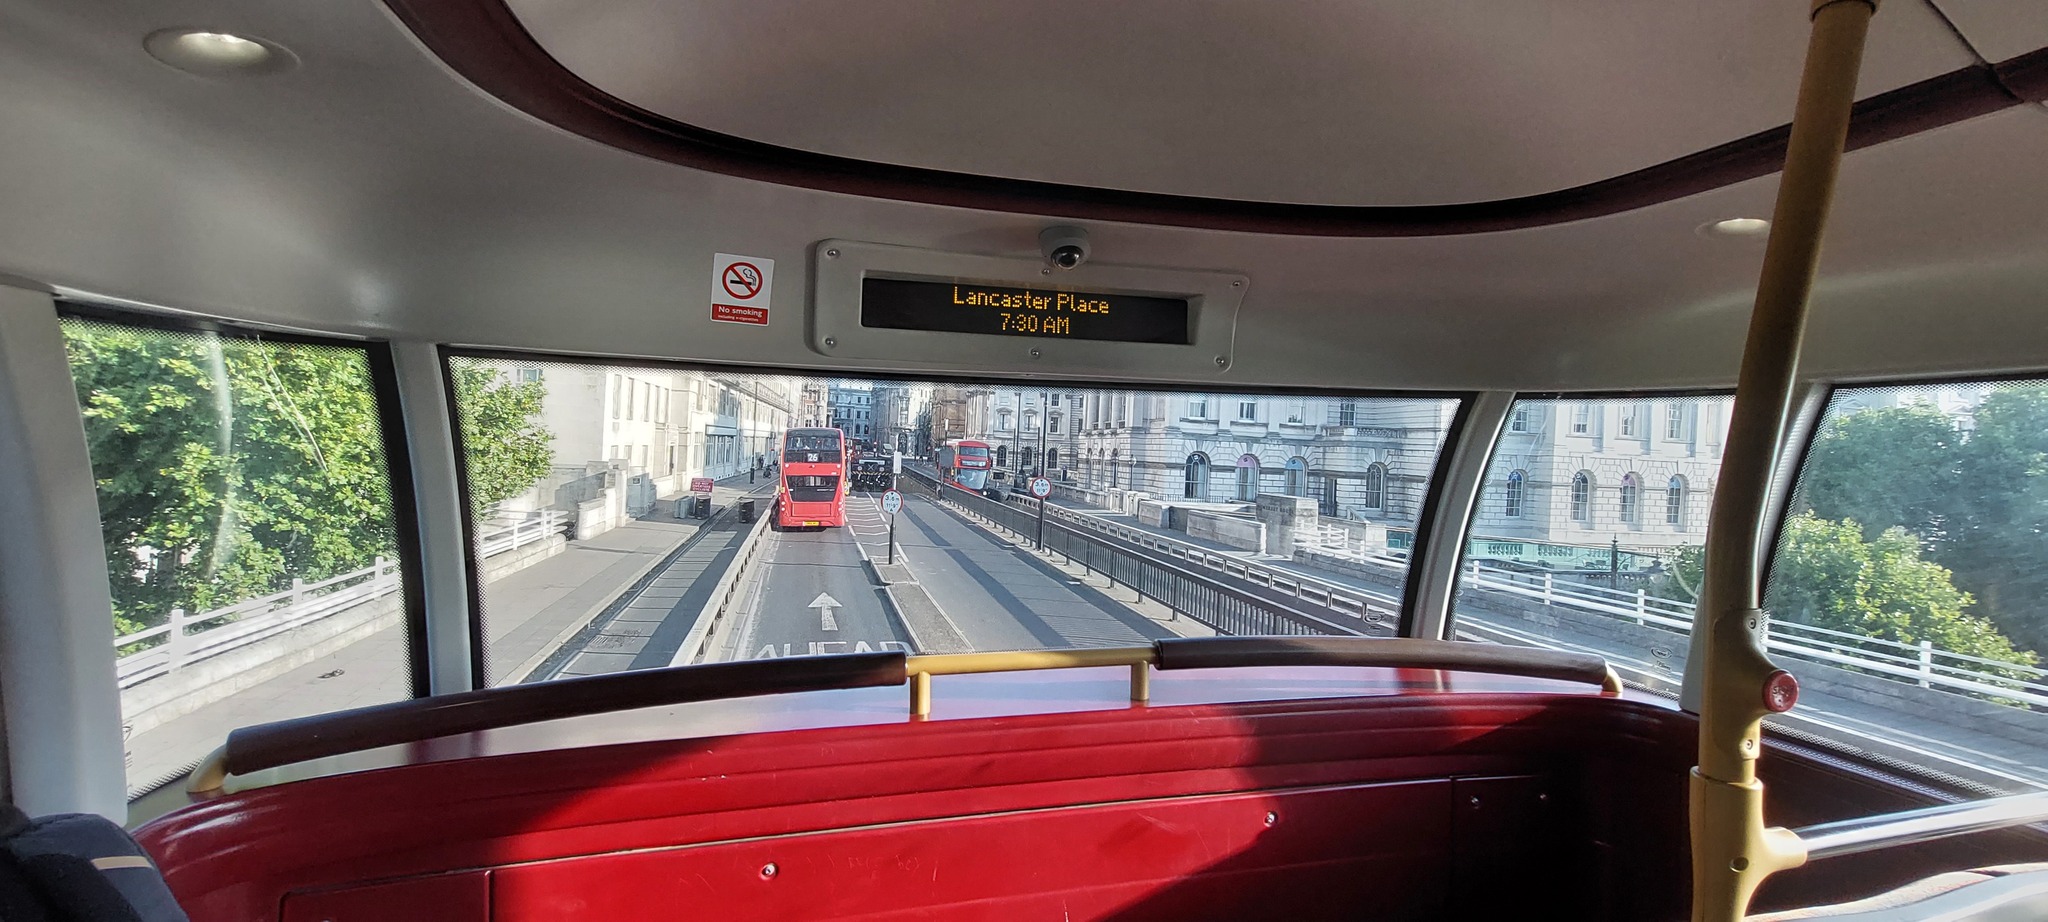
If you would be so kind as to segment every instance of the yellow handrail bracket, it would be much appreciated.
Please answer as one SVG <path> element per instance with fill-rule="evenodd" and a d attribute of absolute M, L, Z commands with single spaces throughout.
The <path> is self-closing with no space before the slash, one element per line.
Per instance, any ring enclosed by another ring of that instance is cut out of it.
<path fill-rule="evenodd" d="M 931 676 L 1111 666 L 1128 666 L 1131 670 L 1131 701 L 1143 703 L 1150 698 L 1150 668 L 1158 659 L 1156 647 L 1144 646 L 1035 651 L 914 655 L 907 658 L 906 665 L 910 687 L 910 714 L 915 717 L 929 716 L 931 705 Z"/>

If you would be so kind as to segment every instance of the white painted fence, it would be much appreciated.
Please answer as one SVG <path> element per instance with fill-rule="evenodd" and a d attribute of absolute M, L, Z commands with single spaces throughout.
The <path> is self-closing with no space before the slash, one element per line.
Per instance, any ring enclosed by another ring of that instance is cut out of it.
<path fill-rule="evenodd" d="M 1929 641 L 1911 644 L 1786 621 L 1772 621 L 1766 639 L 1767 651 L 1851 669 L 1933 688 L 1983 695 L 2038 706 L 2048 706 L 2048 671 L 2021 663 L 1994 660 L 1937 648 Z M 1466 565 L 1467 586 L 1519 595 L 1553 605 L 1601 613 L 1683 633 L 1692 628 L 1693 604 L 1649 595 L 1644 590 L 1618 591 L 1598 586 L 1559 581 L 1549 574 L 1533 574 L 1485 567 L 1475 563 Z"/>
<path fill-rule="evenodd" d="M 294 578 L 291 589 L 235 603 L 226 607 L 196 614 L 174 608 L 165 624 L 120 636 L 113 641 L 117 650 L 139 644 L 151 645 L 117 657 L 117 678 L 122 689 L 176 671 L 198 661 L 252 644 L 399 591 L 402 585 L 399 563 L 380 557 L 370 567 L 309 584 Z M 485 535 L 478 542 L 479 557 L 488 557 L 549 538 L 562 529 L 568 514 L 551 509 L 540 516 Z"/>
<path fill-rule="evenodd" d="M 1853 670 L 1923 687 L 1992 698 L 2002 703 L 2048 707 L 2048 671 L 2021 663 L 1994 660 L 1937 648 L 1930 641 L 1910 644 L 1791 622 L 1773 621 L 1765 642 L 1769 652 Z M 1610 616 L 1683 634 L 1691 631 L 1693 604 L 1652 595 L 1643 589 L 1619 590 L 1556 579 L 1554 575 L 1487 567 L 1474 562 L 1466 564 L 1462 588 L 1511 594 L 1557 606 Z M 1184 559 L 1348 613 L 1390 615 L 1399 611 L 1399 599 L 1389 594 L 1317 579 L 1295 571 L 1264 567 L 1244 557 L 1224 554 L 1082 513 L 1060 510 L 1060 517 Z M 1343 526 L 1320 525 L 1297 534 L 1296 545 L 1400 574 L 1408 561 L 1379 553 L 1354 540 Z"/>
<path fill-rule="evenodd" d="M 2021 663 L 1994 660 L 1937 648 L 1931 641 L 1910 644 L 1787 621 L 1772 621 L 1765 643 L 1769 652 L 1855 670 L 1929 688 L 1980 695 L 2035 706 L 2048 706 L 2048 671 Z M 1694 613 L 1693 603 L 1654 596 L 1643 589 L 1623 590 L 1557 579 L 1554 575 L 1483 566 L 1475 561 L 1465 565 L 1464 588 L 1506 593 L 1538 601 L 1545 605 L 1570 608 L 1611 616 L 1682 633 L 1690 632 Z M 1378 555 L 1344 541 L 1340 530 L 1325 527 L 1298 538 L 1296 545 L 1335 554 L 1363 564 L 1403 568 L 1406 562 Z"/>
<path fill-rule="evenodd" d="M 477 556 L 480 560 L 548 538 L 562 530 L 569 517 L 569 513 L 551 509 L 543 511 L 538 517 L 517 522 L 481 537 L 478 542 Z"/>

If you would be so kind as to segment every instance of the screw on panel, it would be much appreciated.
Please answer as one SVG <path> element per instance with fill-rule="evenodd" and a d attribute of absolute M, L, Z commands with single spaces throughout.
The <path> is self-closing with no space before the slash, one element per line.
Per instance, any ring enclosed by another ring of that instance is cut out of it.
<path fill-rule="evenodd" d="M 836 347 L 836 339 L 832 337 L 825 337 L 823 343 L 827 348 Z"/>
<path fill-rule="evenodd" d="M 827 258 L 836 258 L 840 256 L 840 252 L 837 248 L 826 249 L 825 254 Z"/>
<path fill-rule="evenodd" d="M 776 864 L 771 862 L 763 866 L 760 872 L 761 877 L 765 879 L 772 879 L 778 874 L 779 869 Z"/>
<path fill-rule="evenodd" d="M 1474 809 L 1481 807 L 1481 799 L 1477 795 L 1470 797 L 1469 803 Z"/>
<path fill-rule="evenodd" d="M 1041 350 L 1034 348 L 1029 351 L 1030 358 L 1037 359 L 1041 357 Z"/>
<path fill-rule="evenodd" d="M 1277 823 L 1278 817 L 1276 812 L 1268 812 L 1265 816 L 1265 825 L 1270 827 L 1275 825 Z"/>
<path fill-rule="evenodd" d="M 1233 284 L 1233 288 L 1242 288 L 1244 284 L 1244 281 L 1240 279 L 1241 280 L 1234 280 L 1232 284 Z"/>
<path fill-rule="evenodd" d="M 1229 362 L 1228 358 L 1224 356 L 1217 356 L 1214 360 L 1216 365 L 1220 368 L 1224 368 L 1228 366 Z"/>
<path fill-rule="evenodd" d="M 1040 269 L 1041 275 L 1050 275 L 1052 270 L 1049 267 Z"/>

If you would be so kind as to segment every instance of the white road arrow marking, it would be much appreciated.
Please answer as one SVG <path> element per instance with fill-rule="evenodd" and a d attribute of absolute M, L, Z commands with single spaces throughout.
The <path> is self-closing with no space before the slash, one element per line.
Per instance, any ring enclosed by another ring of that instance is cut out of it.
<path fill-rule="evenodd" d="M 832 611 L 843 605 L 828 594 L 821 592 L 807 607 L 819 610 L 821 625 L 821 629 L 825 631 L 838 631 L 838 625 Z"/>

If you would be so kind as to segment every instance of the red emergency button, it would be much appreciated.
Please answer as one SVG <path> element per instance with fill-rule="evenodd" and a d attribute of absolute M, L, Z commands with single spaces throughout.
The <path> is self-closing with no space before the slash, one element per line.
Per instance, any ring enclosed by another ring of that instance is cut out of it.
<path fill-rule="evenodd" d="M 1799 687 L 1796 678 L 1785 670 L 1776 670 L 1768 676 L 1764 685 L 1764 705 L 1767 711 L 1774 713 L 1784 713 L 1795 707 L 1799 694 Z"/>

